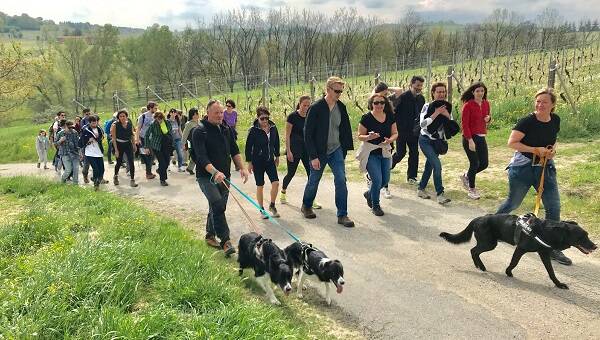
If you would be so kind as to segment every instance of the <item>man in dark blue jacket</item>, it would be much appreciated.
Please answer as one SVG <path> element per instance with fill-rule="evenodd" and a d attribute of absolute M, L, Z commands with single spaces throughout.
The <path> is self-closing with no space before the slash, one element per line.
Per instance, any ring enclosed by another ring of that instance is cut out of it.
<path fill-rule="evenodd" d="M 425 99 L 421 93 L 423 88 L 424 78 L 419 76 L 413 76 L 411 80 L 411 84 L 409 90 L 400 95 L 395 111 L 396 122 L 399 135 L 396 144 L 397 148 L 393 156 L 392 169 L 406 156 L 408 146 L 408 159 L 407 182 L 414 185 L 417 185 L 417 177 L 419 152 L 418 145 L 418 136 L 413 133 L 415 121 L 420 115 L 421 110 L 425 103 Z"/>
<path fill-rule="evenodd" d="M 348 150 L 353 150 L 352 131 L 348 114 L 345 105 L 339 100 L 344 88 L 344 81 L 337 77 L 331 77 L 327 80 L 325 97 L 315 102 L 309 109 L 304 128 L 304 137 L 307 151 L 310 161 L 311 168 L 309 178 L 305 188 L 301 211 L 305 218 L 315 218 L 316 216 L 312 209 L 313 204 L 324 169 L 325 164 L 329 165 L 334 176 L 335 194 L 335 202 L 337 209 L 338 224 L 348 227 L 354 227 L 354 222 L 348 217 L 347 206 L 347 200 L 348 192 L 346 184 L 345 167 L 345 157 Z"/>

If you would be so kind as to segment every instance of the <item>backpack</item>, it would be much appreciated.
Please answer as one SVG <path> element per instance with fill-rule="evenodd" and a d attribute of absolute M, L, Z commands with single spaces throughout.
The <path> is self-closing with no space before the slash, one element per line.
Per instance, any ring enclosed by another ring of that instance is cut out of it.
<path fill-rule="evenodd" d="M 198 125 L 194 127 L 189 131 L 186 141 L 185 141 L 188 147 L 188 151 L 191 158 L 196 163 L 195 154 L 193 151 L 193 146 L 192 148 L 193 142 L 192 144 L 194 131 L 200 126 Z"/>

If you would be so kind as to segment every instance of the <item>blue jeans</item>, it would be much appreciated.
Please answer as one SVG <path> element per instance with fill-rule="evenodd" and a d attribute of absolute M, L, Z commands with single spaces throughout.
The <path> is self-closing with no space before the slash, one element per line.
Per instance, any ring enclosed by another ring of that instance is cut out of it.
<path fill-rule="evenodd" d="M 375 206 L 380 204 L 380 192 L 381 188 L 387 186 L 390 178 L 391 158 L 386 158 L 381 155 L 374 154 L 370 154 L 368 159 L 367 166 L 367 171 L 371 180 L 371 185 L 369 193 L 372 203 Z"/>
<path fill-rule="evenodd" d="M 73 184 L 78 184 L 79 164 L 79 157 L 76 155 L 70 154 L 72 155 L 64 155 L 60 157 L 61 161 L 64 166 L 64 171 L 61 178 L 62 182 L 65 183 L 68 177 L 72 175 Z"/>
<path fill-rule="evenodd" d="M 426 158 L 426 160 L 423 174 L 418 187 L 421 191 L 425 189 L 433 172 L 433 177 L 434 185 L 437 195 L 444 193 L 444 188 L 442 182 L 442 165 L 438 155 L 435 150 L 433 144 L 433 140 L 426 136 L 422 135 L 419 138 L 419 145 Z"/>
<path fill-rule="evenodd" d="M 105 169 L 103 159 L 103 157 L 94 157 L 86 156 L 87 163 L 92 167 L 93 173 L 92 180 L 94 184 L 99 184 L 103 179 Z"/>
<path fill-rule="evenodd" d="M 183 166 L 184 161 L 182 145 L 182 140 L 180 139 L 175 139 L 173 145 L 174 143 L 174 147 L 177 157 L 177 163 L 179 168 Z"/>
<path fill-rule="evenodd" d="M 221 247 L 230 239 L 230 232 L 225 214 L 229 192 L 223 184 L 212 184 L 209 177 L 198 177 L 197 181 L 201 190 L 204 194 L 209 204 L 209 211 L 206 226 L 206 236 L 211 237 L 216 235 L 220 240 Z"/>
<path fill-rule="evenodd" d="M 541 176 L 542 166 L 522 165 L 524 166 L 512 166 L 508 168 L 509 188 L 509 192 L 507 198 L 498 209 L 497 213 L 510 213 L 519 207 L 532 185 L 537 191 Z M 546 165 L 544 184 L 544 190 L 542 194 L 542 200 L 545 211 L 545 215 L 546 219 L 560 221 L 560 199 L 556 175 L 556 169 L 553 164 Z"/>
<path fill-rule="evenodd" d="M 335 202 L 337 209 L 337 217 L 348 216 L 347 205 L 348 192 L 346 184 L 345 169 L 345 162 L 343 152 L 341 147 L 327 156 L 326 161 L 332 171 L 334 176 L 335 194 Z M 306 207 L 312 207 L 315 198 L 317 193 L 319 183 L 323 173 L 325 165 L 322 161 L 321 166 L 319 170 L 314 170 L 311 165 L 310 174 L 304 191 L 303 200 L 303 205 Z"/>

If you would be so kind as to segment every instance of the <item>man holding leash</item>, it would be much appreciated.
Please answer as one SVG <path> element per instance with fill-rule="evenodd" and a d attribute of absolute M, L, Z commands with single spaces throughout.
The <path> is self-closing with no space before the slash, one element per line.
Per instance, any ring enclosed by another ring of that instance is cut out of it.
<path fill-rule="evenodd" d="M 244 183 L 248 180 L 248 173 L 244 166 L 232 129 L 223 121 L 223 108 L 220 102 L 216 100 L 210 100 L 207 105 L 207 116 L 198 122 L 198 126 L 191 131 L 192 137 L 192 154 L 196 167 L 196 178 L 201 190 L 209 203 L 209 211 L 207 220 L 205 240 L 208 245 L 218 248 L 222 248 L 227 257 L 237 251 L 230 241 L 230 233 L 225 214 L 229 193 L 228 183 L 231 177 L 231 159 L 239 170 Z M 216 237 L 221 241 L 217 242 Z"/>

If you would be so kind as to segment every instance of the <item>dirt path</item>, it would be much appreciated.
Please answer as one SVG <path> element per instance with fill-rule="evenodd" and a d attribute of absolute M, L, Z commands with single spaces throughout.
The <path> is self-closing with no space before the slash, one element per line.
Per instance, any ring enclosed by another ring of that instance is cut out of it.
<path fill-rule="evenodd" d="M 438 238 L 439 231 L 455 232 L 463 229 L 469 220 L 486 212 L 454 205 L 443 207 L 430 200 L 421 200 L 411 191 L 392 186 L 393 199 L 381 201 L 386 215 L 380 219 L 369 212 L 363 199 L 364 183 L 349 183 L 349 210 L 358 227 L 348 230 L 336 224 L 332 179 L 324 176 L 318 198 L 323 206 L 315 220 L 304 220 L 298 210 L 306 177 L 297 176 L 288 190 L 289 205 L 279 207 L 282 223 L 303 239 L 313 243 L 334 258 L 341 259 L 345 269 L 346 287 L 343 294 L 334 296 L 333 312 L 362 330 L 366 337 L 381 339 L 426 337 L 437 338 L 597 338 L 600 330 L 600 260 L 597 255 L 587 257 L 572 249 L 565 252 L 575 261 L 572 267 L 555 265 L 557 276 L 571 288 L 567 291 L 556 289 L 548 278 L 541 262 L 535 254 L 526 255 L 514 272 L 515 278 L 509 279 L 503 274 L 514 250 L 503 243 L 497 249 L 481 256 L 489 271 L 483 274 L 474 268 L 469 251 L 472 245 L 453 246 Z M 198 234 L 202 233 L 207 205 L 193 177 L 183 173 L 170 173 L 169 188 L 160 187 L 157 181 L 140 180 L 140 188 L 103 186 L 103 190 L 110 190 L 140 198 L 147 202 L 180 207 L 178 212 L 170 212 L 198 226 Z M 284 232 L 268 222 L 262 221 L 246 201 L 244 206 L 265 234 L 284 246 L 291 242 Z M 235 201 L 229 200 L 228 217 L 234 238 L 250 229 Z M 35 174 L 53 177 L 53 170 L 41 171 L 29 164 L 0 165 L 0 175 Z M 327 309 L 318 294 L 324 294 L 323 286 L 313 283 L 306 299 Z M 253 184 L 241 185 L 246 192 L 254 192 Z M 148 208 L 158 210 L 156 205 L 148 203 Z M 107 179 L 113 167 L 107 166 Z M 234 184 L 241 182 L 234 174 Z"/>

